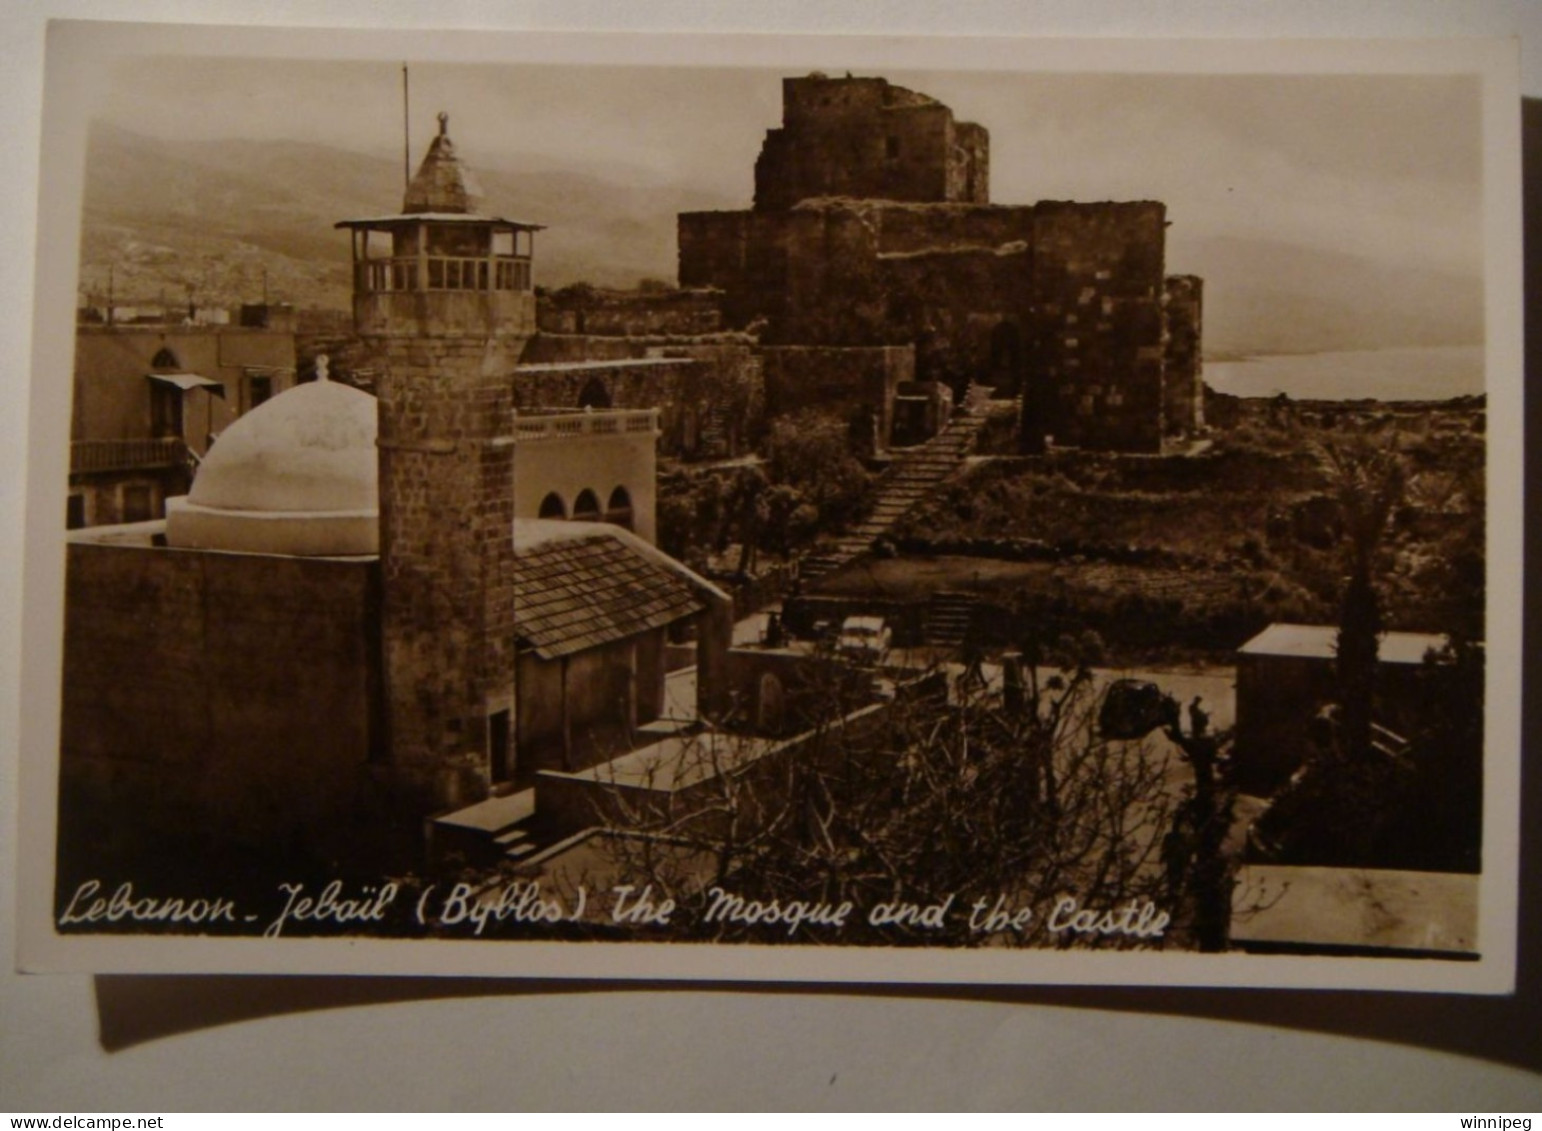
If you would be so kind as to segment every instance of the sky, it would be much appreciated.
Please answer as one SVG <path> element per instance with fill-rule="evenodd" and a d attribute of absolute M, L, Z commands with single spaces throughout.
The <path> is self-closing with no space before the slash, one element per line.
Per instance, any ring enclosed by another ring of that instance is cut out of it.
<path fill-rule="evenodd" d="M 1354 75 L 1187 75 L 1009 74 L 890 71 L 888 79 L 932 95 L 991 132 L 991 193 L 996 203 L 1029 203 L 1042 199 L 1160 199 L 1169 205 L 1171 268 L 1178 270 L 1186 240 L 1240 234 L 1310 247 L 1359 252 L 1476 277 L 1481 271 L 1481 162 L 1478 83 L 1464 76 Z M 780 72 L 754 69 L 561 67 L 431 63 L 410 66 L 413 163 L 445 109 L 458 147 L 480 166 L 516 169 L 523 165 L 617 172 L 642 182 L 685 181 L 749 205 L 753 167 L 765 130 L 780 124 Z M 153 60 L 151 82 L 143 59 L 121 61 L 100 86 L 97 117 L 137 133 L 186 139 L 283 138 L 388 155 L 402 152 L 401 66 L 382 62 L 165 57 Z"/>

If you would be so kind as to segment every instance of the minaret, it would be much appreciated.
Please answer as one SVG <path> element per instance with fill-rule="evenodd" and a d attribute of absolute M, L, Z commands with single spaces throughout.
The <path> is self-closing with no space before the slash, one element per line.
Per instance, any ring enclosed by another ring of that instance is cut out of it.
<path fill-rule="evenodd" d="M 442 112 L 438 132 L 409 186 L 399 215 L 340 222 L 352 235 L 355 326 L 377 363 L 382 621 L 389 777 L 411 804 L 428 811 L 483 797 L 512 764 L 515 675 L 511 571 L 514 485 L 512 371 L 522 347 L 535 330 L 535 302 L 530 275 L 534 226 L 480 213 L 481 191 L 453 147 Z"/>

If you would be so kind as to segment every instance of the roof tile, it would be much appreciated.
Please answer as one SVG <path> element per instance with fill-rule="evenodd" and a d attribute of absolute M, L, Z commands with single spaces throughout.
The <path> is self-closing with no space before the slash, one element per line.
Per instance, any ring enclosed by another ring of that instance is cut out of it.
<path fill-rule="evenodd" d="M 514 560 L 515 614 L 518 637 L 546 659 L 568 655 L 655 629 L 702 610 L 703 598 L 685 578 L 644 556 L 617 538 L 599 534 L 589 537 L 549 541 L 517 553 Z"/>

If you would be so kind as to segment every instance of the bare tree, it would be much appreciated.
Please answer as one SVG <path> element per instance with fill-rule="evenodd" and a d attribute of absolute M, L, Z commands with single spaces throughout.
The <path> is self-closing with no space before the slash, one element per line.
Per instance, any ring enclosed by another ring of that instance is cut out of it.
<path fill-rule="evenodd" d="M 1169 890 L 1161 852 L 1175 812 L 1167 758 L 1154 743 L 1108 739 L 1096 727 L 1099 688 L 1089 668 L 1071 667 L 1032 677 L 1010 705 L 980 689 L 949 697 L 944 675 L 935 671 L 887 702 L 863 703 L 824 667 L 801 690 L 799 732 L 779 744 L 754 733 L 700 735 L 646 790 L 613 789 L 604 817 L 609 828 L 630 834 L 616 839 L 616 870 L 667 891 L 683 908 L 676 938 L 770 941 L 776 937 L 869 944 L 1114 946 L 1165 941 L 1113 931 L 1068 931 L 1056 926 L 1054 910 L 1073 906 L 1114 912 L 1145 901 L 1159 908 Z M 711 912 L 713 888 L 762 906 L 795 904 L 856 909 L 838 936 L 805 929 L 778 932 Z M 669 844 L 675 861 L 689 845 L 695 874 L 660 868 L 643 847 L 650 838 Z M 997 908 L 1032 911 L 1004 929 L 983 929 Z"/>

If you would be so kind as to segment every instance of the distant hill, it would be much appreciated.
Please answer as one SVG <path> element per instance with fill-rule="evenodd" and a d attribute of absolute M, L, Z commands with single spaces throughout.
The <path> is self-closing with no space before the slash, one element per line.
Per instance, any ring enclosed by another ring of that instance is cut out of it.
<path fill-rule="evenodd" d="M 302 305 L 346 309 L 350 289 L 347 236 L 332 229 L 338 219 L 394 212 L 402 197 L 401 166 L 396 160 L 324 146 L 278 141 L 168 142 L 101 125 L 93 129 L 87 160 L 83 240 L 83 291 L 104 296 L 109 263 L 115 267 L 118 301 L 185 301 L 190 286 L 203 305 L 227 305 L 260 297 L 266 270 L 270 298 Z M 1482 342 L 1482 287 L 1479 279 L 1404 265 L 1394 266 L 1341 252 L 1237 237 L 1173 236 L 1168 267 L 1206 278 L 1205 345 L 1207 354 L 1303 352 Z M 492 212 L 548 226 L 536 236 L 536 280 L 553 288 L 581 280 L 608 287 L 629 287 L 648 277 L 674 280 L 676 273 L 675 217 L 679 211 L 744 207 L 747 202 L 666 182 L 598 162 L 580 169 L 561 168 L 537 155 L 505 157 L 506 169 L 473 160 Z"/>
<path fill-rule="evenodd" d="M 259 297 L 266 269 L 270 298 L 306 306 L 347 307 L 349 291 L 347 236 L 332 229 L 336 220 L 393 212 L 403 194 L 399 162 L 324 146 L 277 141 L 178 142 L 150 138 L 100 124 L 93 129 L 87 158 L 82 253 L 84 290 L 105 292 L 108 264 L 114 265 L 118 301 L 185 300 L 189 285 L 204 305 L 226 305 Z M 684 210 L 734 207 L 737 202 L 678 186 L 650 184 L 621 170 L 557 171 L 533 158 L 519 173 L 474 164 L 492 212 L 548 226 L 536 238 L 538 281 L 554 287 L 584 279 L 602 286 L 628 287 L 645 277 L 675 278 L 675 215 Z"/>

